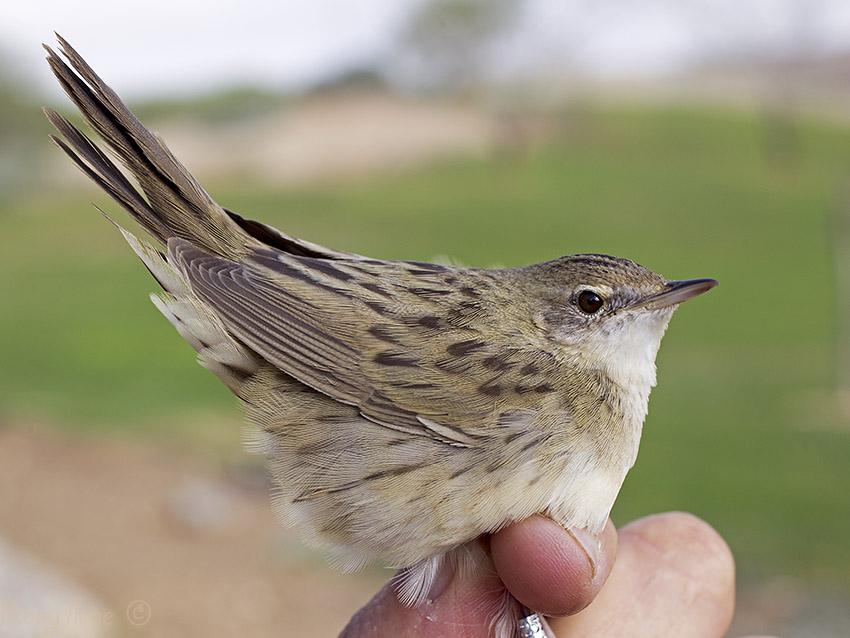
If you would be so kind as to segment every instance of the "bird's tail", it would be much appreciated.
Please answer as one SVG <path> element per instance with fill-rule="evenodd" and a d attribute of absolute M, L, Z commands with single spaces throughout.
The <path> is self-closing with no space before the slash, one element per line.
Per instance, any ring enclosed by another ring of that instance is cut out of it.
<path fill-rule="evenodd" d="M 164 294 L 152 296 L 156 306 L 198 353 L 201 364 L 212 371 L 238 396 L 244 399 L 247 384 L 257 371 L 270 366 L 230 334 L 218 318 L 192 291 L 182 270 L 171 255 L 179 239 L 187 240 L 209 253 L 236 260 L 260 242 L 241 228 L 237 220 L 262 228 L 259 224 L 241 219 L 219 206 L 155 135 L 145 128 L 116 95 L 66 41 L 58 37 L 70 67 L 48 46 L 48 61 L 59 82 L 91 126 L 121 160 L 139 186 L 134 185 L 112 160 L 70 122 L 53 110 L 45 109 L 48 118 L 66 140 L 52 138 L 88 176 L 129 212 L 144 230 L 169 249 L 162 252 L 118 226 L 130 245 L 164 289 Z"/>
<path fill-rule="evenodd" d="M 257 240 L 243 230 L 233 216 L 215 202 L 158 137 L 145 128 L 110 87 L 106 85 L 84 60 L 64 39 L 57 35 L 62 51 L 70 66 L 47 45 L 48 62 L 64 90 L 76 105 L 90 126 L 97 132 L 120 159 L 138 183 L 141 193 L 106 155 L 65 118 L 49 108 L 45 108 L 46 116 L 67 141 L 52 138 L 87 175 L 123 207 L 152 236 L 164 244 L 172 237 L 187 239 L 207 252 L 232 259 L 244 254 L 249 246 L 258 244 Z"/>

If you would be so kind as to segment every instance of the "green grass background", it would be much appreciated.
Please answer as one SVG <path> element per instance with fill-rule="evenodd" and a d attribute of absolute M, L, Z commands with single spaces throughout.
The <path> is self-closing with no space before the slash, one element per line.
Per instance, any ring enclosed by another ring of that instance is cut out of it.
<path fill-rule="evenodd" d="M 679 309 L 658 356 L 659 386 L 653 393 L 640 455 L 615 507 L 614 522 L 669 509 L 689 510 L 709 520 L 731 542 L 743 581 L 788 575 L 811 585 L 850 593 L 850 420 L 838 410 L 834 390 L 835 285 L 831 222 L 850 179 L 850 133 L 846 127 L 810 121 L 800 123 L 794 156 L 769 159 L 764 120 L 756 115 L 689 108 L 585 107 L 566 114 L 564 133 L 539 149 L 443 163 L 379 178 L 280 190 L 235 183 L 207 186 L 221 204 L 313 241 L 375 257 L 428 260 L 444 254 L 472 266 L 522 265 L 576 252 L 604 252 L 630 257 L 672 279 L 714 276 L 722 285 Z M 148 436 L 206 438 L 206 428 L 239 428 L 240 416 L 226 388 L 193 362 L 193 353 L 146 299 L 156 286 L 113 227 L 88 204 L 91 198 L 121 220 L 121 212 L 93 188 L 69 193 L 44 192 L 1 202 L 0 224 L 0 423 L 35 421 L 96 431 L 126 430 Z"/>

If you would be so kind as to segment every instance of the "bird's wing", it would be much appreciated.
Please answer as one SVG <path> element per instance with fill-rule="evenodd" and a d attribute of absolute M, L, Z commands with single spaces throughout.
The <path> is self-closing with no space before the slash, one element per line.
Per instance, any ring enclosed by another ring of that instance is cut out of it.
<path fill-rule="evenodd" d="M 517 347 L 489 330 L 479 330 L 486 307 L 455 287 L 436 283 L 452 276 L 452 269 L 432 265 L 350 260 L 328 260 L 297 256 L 260 248 L 238 263 L 209 254 L 183 239 L 169 239 L 169 259 L 179 264 L 194 294 L 213 310 L 230 332 L 265 359 L 307 385 L 339 401 L 357 406 L 366 417 L 382 424 L 418 434 L 429 434 L 453 443 L 472 444 L 476 436 L 487 434 L 511 412 L 533 409 L 555 390 L 543 375 L 552 358 L 543 351 Z"/>

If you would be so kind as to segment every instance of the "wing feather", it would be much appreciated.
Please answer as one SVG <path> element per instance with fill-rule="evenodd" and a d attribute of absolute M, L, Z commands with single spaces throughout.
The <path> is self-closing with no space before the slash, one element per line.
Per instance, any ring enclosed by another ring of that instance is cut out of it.
<path fill-rule="evenodd" d="M 281 253 L 272 249 L 258 249 L 238 262 L 211 255 L 182 239 L 170 239 L 169 255 L 181 268 L 195 295 L 211 308 L 233 334 L 263 358 L 305 384 L 341 402 L 356 405 L 365 417 L 390 427 L 437 438 L 448 443 L 468 445 L 477 436 L 487 436 L 513 410 L 535 410 L 553 390 L 539 375 L 545 364 L 552 366 L 551 354 L 515 345 L 509 336 L 488 332 L 488 336 L 470 326 L 471 319 L 489 312 L 484 302 L 471 303 L 455 291 L 440 288 L 433 272 L 402 262 L 380 263 L 380 276 L 371 287 L 362 285 L 367 278 L 368 261 L 331 260 Z M 420 270 L 418 285 L 411 286 L 411 270 Z M 470 375 L 483 381 L 469 385 Z"/>

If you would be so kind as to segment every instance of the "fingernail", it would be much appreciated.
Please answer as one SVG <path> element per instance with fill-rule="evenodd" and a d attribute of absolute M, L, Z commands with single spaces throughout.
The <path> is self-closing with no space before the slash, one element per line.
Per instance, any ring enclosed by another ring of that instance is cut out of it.
<path fill-rule="evenodd" d="M 601 555 L 601 545 L 598 537 L 590 534 L 585 529 L 573 527 L 566 530 L 583 550 L 590 564 L 591 570 L 592 581 L 596 579 Z"/>

